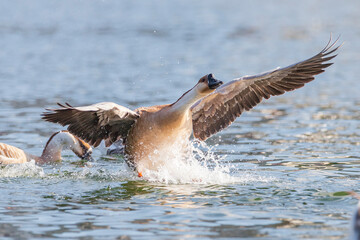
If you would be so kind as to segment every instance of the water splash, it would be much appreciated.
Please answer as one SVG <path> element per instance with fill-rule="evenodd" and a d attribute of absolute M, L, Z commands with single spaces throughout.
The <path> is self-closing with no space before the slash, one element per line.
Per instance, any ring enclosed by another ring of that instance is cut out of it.
<path fill-rule="evenodd" d="M 159 182 L 169 184 L 218 184 L 241 183 L 245 183 L 251 181 L 268 181 L 269 179 L 263 177 L 257 176 L 253 173 L 245 172 L 239 176 L 234 176 L 233 173 L 239 170 L 232 164 L 225 161 L 226 155 L 217 155 L 213 149 L 217 146 L 210 147 L 203 142 L 193 141 L 186 145 L 190 148 L 188 148 L 185 155 L 183 154 L 182 150 L 173 146 L 167 149 L 166 154 L 162 150 L 161 163 L 156 170 L 146 170 L 142 173 L 144 179 L 153 182 Z M 174 144 L 178 146 L 181 144 Z"/>
<path fill-rule="evenodd" d="M 115 164 L 118 166 L 111 166 L 111 168 L 107 168 L 97 163 L 87 165 L 79 170 L 79 168 L 75 169 L 69 169 L 68 167 L 59 169 L 53 169 L 53 172 L 48 174 L 47 177 L 52 178 L 75 179 L 85 179 L 83 180 L 89 179 L 94 180 L 100 182 L 109 182 L 114 181 L 118 182 L 125 181 L 138 180 L 136 174 L 127 167 L 125 163 L 119 164 Z"/>
<path fill-rule="evenodd" d="M 34 160 L 30 160 L 32 161 L 21 164 L 17 164 L 7 165 L 3 167 L 0 168 L 0 177 L 44 177 L 45 175 L 43 168 L 36 165 Z"/>
<path fill-rule="evenodd" d="M 216 154 L 216 146 L 208 146 L 206 143 L 197 141 L 188 141 L 185 154 L 182 149 L 175 146 L 184 146 L 177 143 L 175 143 L 164 151 L 159 152 L 160 159 L 151 159 L 158 165 L 155 169 L 142 171 L 143 177 L 139 178 L 135 172 L 129 168 L 125 162 L 118 158 L 119 161 L 105 162 L 99 161 L 87 164 L 81 168 L 61 162 L 60 168 L 56 167 L 41 167 L 36 165 L 34 161 L 21 164 L 7 165 L 0 168 L 0 178 L 17 177 L 25 177 L 53 179 L 89 179 L 101 182 L 109 182 L 134 181 L 145 180 L 153 183 L 178 184 L 230 184 L 237 183 L 244 184 L 258 182 L 267 182 L 277 180 L 272 177 L 262 176 L 256 171 L 243 170 L 236 164 L 226 161 L 226 155 L 222 155 Z"/>

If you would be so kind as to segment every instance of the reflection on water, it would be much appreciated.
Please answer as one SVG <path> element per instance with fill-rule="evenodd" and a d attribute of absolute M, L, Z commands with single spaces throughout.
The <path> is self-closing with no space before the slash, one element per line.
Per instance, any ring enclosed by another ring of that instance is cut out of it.
<path fill-rule="evenodd" d="M 104 188 L 95 190 L 96 191 L 85 192 L 85 194 L 81 196 L 81 198 L 78 203 L 85 204 L 95 204 L 101 202 L 108 201 L 112 202 L 113 201 L 117 201 L 128 200 L 137 195 L 151 194 L 154 190 L 145 182 L 141 182 L 127 181 L 129 182 L 121 183 L 120 187 L 116 187 L 112 188 L 113 187 L 108 186 Z"/>
<path fill-rule="evenodd" d="M 208 140 L 206 145 L 195 144 L 194 160 L 169 171 L 151 175 L 151 181 L 139 178 L 127 168 L 123 158 L 104 158 L 105 149 L 94 150 L 95 161 L 87 165 L 77 164 L 76 156 L 69 152 L 60 164 L 41 166 L 30 163 L 21 165 L 0 167 L 0 238 L 26 239 L 31 238 L 95 239 L 206 239 L 210 238 L 317 239 L 348 239 L 350 218 L 358 202 L 343 191 L 359 191 L 360 164 L 359 65 L 359 1 L 353 0 L 340 5 L 333 0 L 329 2 L 305 0 L 300 3 L 277 1 L 266 3 L 258 1 L 166 1 L 156 0 L 147 2 L 125 1 L 47 1 L 27 2 L 14 0 L 0 2 L 0 73 L 1 83 L 0 106 L 0 141 L 25 149 L 32 154 L 40 154 L 49 136 L 62 127 L 41 121 L 40 115 L 46 107 L 54 107 L 56 102 L 68 102 L 74 105 L 90 104 L 103 101 L 113 101 L 133 109 L 139 107 L 173 102 L 202 76 L 211 72 L 225 82 L 243 75 L 259 73 L 280 66 L 284 66 L 311 56 L 324 46 L 331 31 L 334 35 L 342 34 L 341 41 L 345 41 L 334 64 L 304 88 L 262 103 L 250 112 L 245 113 L 229 128 Z"/>

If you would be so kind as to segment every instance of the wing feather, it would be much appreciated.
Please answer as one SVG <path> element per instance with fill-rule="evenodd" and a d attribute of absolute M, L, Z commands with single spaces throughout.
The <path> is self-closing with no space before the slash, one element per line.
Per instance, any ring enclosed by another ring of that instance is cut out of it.
<path fill-rule="evenodd" d="M 88 106 L 74 107 L 67 103 L 63 104 L 57 103 L 62 108 L 54 109 L 46 109 L 49 111 L 42 114 L 42 119 L 47 121 L 60 124 L 64 126 L 68 125 L 68 131 L 83 139 L 95 147 L 98 146 L 103 139 L 109 139 L 110 143 L 116 141 L 118 137 L 126 138 L 129 130 L 139 116 L 132 110 L 111 102 L 104 102 Z"/>
<path fill-rule="evenodd" d="M 307 83 L 313 80 L 315 75 L 322 73 L 325 69 L 333 64 L 327 62 L 338 55 L 334 54 L 340 46 L 335 46 L 338 40 L 331 43 L 331 38 L 326 47 L 314 56 L 306 60 L 294 64 L 284 68 L 279 68 L 262 74 L 251 76 L 247 76 L 236 79 L 218 88 L 211 94 L 200 100 L 191 107 L 192 115 L 193 129 L 194 137 L 200 140 L 205 140 L 212 135 L 227 127 L 238 117 L 245 111 L 248 111 L 261 102 L 263 98 L 267 99 L 271 96 L 281 95 L 285 93 L 302 87 Z"/>

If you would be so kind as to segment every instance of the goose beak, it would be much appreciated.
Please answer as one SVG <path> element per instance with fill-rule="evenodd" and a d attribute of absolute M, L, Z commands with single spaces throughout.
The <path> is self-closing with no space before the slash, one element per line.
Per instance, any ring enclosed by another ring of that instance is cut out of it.
<path fill-rule="evenodd" d="M 93 161 L 94 160 L 91 155 L 92 153 L 91 149 L 90 151 L 89 149 L 82 157 L 81 155 L 81 159 L 89 161 Z"/>
<path fill-rule="evenodd" d="M 214 78 L 214 75 L 210 73 L 209 75 L 208 73 L 208 87 L 211 89 L 216 89 L 218 87 L 223 84 L 223 82 Z"/>

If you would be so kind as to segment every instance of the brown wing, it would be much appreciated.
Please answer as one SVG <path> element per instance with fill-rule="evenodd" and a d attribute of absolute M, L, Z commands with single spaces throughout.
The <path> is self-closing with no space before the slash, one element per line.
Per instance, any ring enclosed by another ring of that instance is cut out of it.
<path fill-rule="evenodd" d="M 267 99 L 271 96 L 280 95 L 288 91 L 291 91 L 304 86 L 304 84 L 314 80 L 314 76 L 325 71 L 323 70 L 333 63 L 326 63 L 337 55 L 331 55 L 341 46 L 335 47 L 337 40 L 331 44 L 331 39 L 323 50 L 314 56 L 308 59 L 286 67 L 273 70 L 259 75 L 243 77 L 232 81 L 216 89 L 216 91 L 195 103 L 192 107 L 192 117 L 194 137 L 200 140 L 205 140 L 209 137 L 230 125 L 236 118 L 240 116 L 242 112 L 249 110 L 261 102 L 263 98 Z"/>
<path fill-rule="evenodd" d="M 66 103 L 66 105 L 58 104 L 61 108 L 57 109 L 46 109 L 50 112 L 43 113 L 42 118 L 47 121 L 60 124 L 64 126 L 68 125 L 68 131 L 86 141 L 95 147 L 98 146 L 103 139 L 109 139 L 108 143 L 114 142 L 119 137 L 126 138 L 129 130 L 138 117 L 138 114 L 129 109 L 111 102 L 104 102 L 88 106 L 78 107 L 73 107 Z"/>

